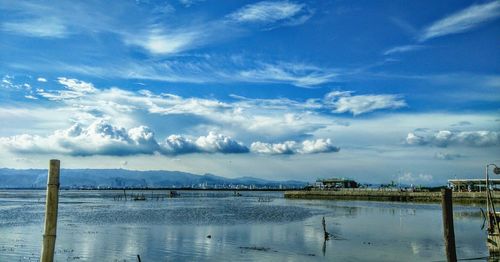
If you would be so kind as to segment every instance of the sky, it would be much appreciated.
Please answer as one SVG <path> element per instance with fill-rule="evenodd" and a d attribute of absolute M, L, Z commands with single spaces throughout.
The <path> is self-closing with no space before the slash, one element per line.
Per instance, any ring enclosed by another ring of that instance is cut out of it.
<path fill-rule="evenodd" d="M 215 1 L 211 0 L 131 1 L 14 1 L 0 0 L 0 168 L 47 168 L 49 159 L 61 159 L 63 168 L 121 168 L 139 170 L 178 170 L 199 174 L 210 173 L 228 177 L 252 176 L 265 179 L 314 181 L 318 178 L 337 177 L 351 178 L 366 183 L 387 183 L 391 181 L 419 185 L 444 183 L 451 178 L 482 178 L 487 163 L 500 163 L 500 1 Z"/>

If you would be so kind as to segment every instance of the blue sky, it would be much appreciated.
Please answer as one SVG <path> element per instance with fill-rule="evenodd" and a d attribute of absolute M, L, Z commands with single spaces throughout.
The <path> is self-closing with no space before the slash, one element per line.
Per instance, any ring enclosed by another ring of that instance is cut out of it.
<path fill-rule="evenodd" d="M 113 168 L 178 170 L 197 173 L 213 173 L 230 177 L 252 176 L 270 179 L 296 179 L 312 181 L 319 177 L 349 177 L 365 182 L 379 183 L 394 180 L 415 184 L 441 183 L 453 177 L 481 177 L 484 164 L 500 161 L 500 41 L 500 1 L 222 1 L 182 0 L 178 1 L 58 1 L 56 5 L 38 1 L 0 1 L 0 125 L 0 166 L 16 168 L 46 167 L 48 158 L 60 158 L 67 168 Z"/>

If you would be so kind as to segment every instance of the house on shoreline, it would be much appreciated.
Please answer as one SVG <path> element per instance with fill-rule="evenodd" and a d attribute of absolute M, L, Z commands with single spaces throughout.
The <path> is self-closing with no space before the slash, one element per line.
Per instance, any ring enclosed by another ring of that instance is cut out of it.
<path fill-rule="evenodd" d="M 348 179 L 342 178 L 330 178 L 326 179 L 318 179 L 312 187 L 316 189 L 331 189 L 350 188 L 357 188 L 360 186 L 359 185 L 356 181 Z"/>

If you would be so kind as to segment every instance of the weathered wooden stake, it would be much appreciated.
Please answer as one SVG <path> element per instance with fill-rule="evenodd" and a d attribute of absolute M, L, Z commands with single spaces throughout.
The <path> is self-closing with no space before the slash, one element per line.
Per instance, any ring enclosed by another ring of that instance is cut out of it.
<path fill-rule="evenodd" d="M 452 262 L 457 261 L 456 251 L 454 230 L 453 217 L 452 194 L 451 189 L 442 189 L 442 208 L 443 220 L 444 236 L 446 253 L 447 261 Z"/>
<path fill-rule="evenodd" d="M 54 159 L 50 160 L 50 164 L 48 174 L 46 200 L 45 223 L 41 258 L 41 262 L 54 262 L 54 255 L 56 236 L 57 225 L 58 203 L 59 184 L 60 166 L 60 161 Z"/>
<path fill-rule="evenodd" d="M 322 224 L 324 232 L 324 239 L 325 241 L 329 240 L 329 234 L 326 230 L 326 224 L 325 217 L 323 217 L 322 220 Z"/>

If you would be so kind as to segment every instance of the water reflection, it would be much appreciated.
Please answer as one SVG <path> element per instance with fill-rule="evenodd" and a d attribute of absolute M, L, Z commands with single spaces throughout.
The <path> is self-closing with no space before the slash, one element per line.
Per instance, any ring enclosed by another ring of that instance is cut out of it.
<path fill-rule="evenodd" d="M 136 255 L 140 254 L 142 261 L 201 261 L 237 260 L 242 261 L 326 261 L 330 260 L 347 261 L 421 261 L 444 260 L 444 249 L 442 240 L 441 209 L 439 204 L 419 204 L 361 201 L 291 200 L 283 199 L 281 193 L 269 192 L 249 192 L 240 197 L 235 197 L 232 192 L 181 192 L 181 197 L 166 199 L 162 201 L 113 201 L 116 191 L 62 191 L 56 253 L 57 261 L 136 261 Z M 43 197 L 44 191 L 0 191 L 0 261 L 37 261 L 42 236 L 43 204 L 38 199 Z M 487 255 L 484 232 L 480 230 L 482 219 L 478 207 L 455 206 L 457 249 L 459 258 L 483 257 Z M 321 220 L 325 216 L 326 227 L 331 236 L 330 241 L 325 241 Z M 274 199 L 269 202 L 258 202 L 265 197 Z"/>

